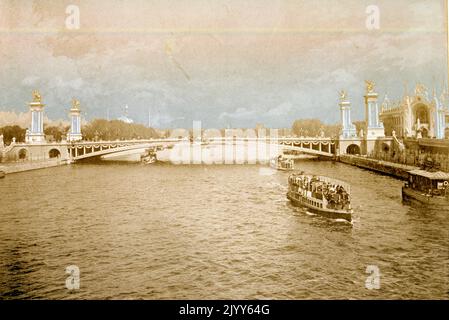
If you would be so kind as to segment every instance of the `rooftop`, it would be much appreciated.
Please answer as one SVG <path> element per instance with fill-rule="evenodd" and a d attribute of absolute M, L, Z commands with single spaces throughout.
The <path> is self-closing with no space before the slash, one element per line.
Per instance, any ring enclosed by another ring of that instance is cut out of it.
<path fill-rule="evenodd" d="M 442 171 L 433 172 L 427 171 L 418 169 L 420 170 L 413 170 L 408 172 L 412 175 L 416 175 L 420 176 L 433 180 L 449 180 L 449 173 L 441 172 Z"/>

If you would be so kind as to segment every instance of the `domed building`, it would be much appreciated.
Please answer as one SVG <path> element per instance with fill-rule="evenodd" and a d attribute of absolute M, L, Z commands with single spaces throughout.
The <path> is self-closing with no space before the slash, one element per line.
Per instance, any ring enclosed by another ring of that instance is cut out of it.
<path fill-rule="evenodd" d="M 125 106 L 124 115 L 116 119 L 122 121 L 126 123 L 129 123 L 130 124 L 135 122 L 130 118 L 129 119 L 128 112 L 128 105 Z"/>

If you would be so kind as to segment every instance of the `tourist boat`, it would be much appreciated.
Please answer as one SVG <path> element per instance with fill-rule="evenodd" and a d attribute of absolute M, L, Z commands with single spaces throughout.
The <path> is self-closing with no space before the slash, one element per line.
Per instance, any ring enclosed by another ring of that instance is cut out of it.
<path fill-rule="evenodd" d="M 151 164 L 156 162 L 157 161 L 156 157 L 146 157 L 148 158 L 144 158 L 143 161 L 144 164 Z"/>
<path fill-rule="evenodd" d="M 440 208 L 449 208 L 449 174 L 441 171 L 433 172 L 419 169 L 417 170 L 409 171 L 409 179 L 402 188 L 402 197 L 405 202 L 417 202 L 425 205 L 429 205 Z"/>
<path fill-rule="evenodd" d="M 352 220 L 352 215 L 353 211 L 350 204 L 350 187 L 347 183 L 334 179 L 322 176 L 308 175 L 301 173 L 291 174 L 288 179 L 289 186 L 287 196 L 293 205 L 304 207 L 313 212 L 332 219 L 344 219 L 348 221 Z"/>
<path fill-rule="evenodd" d="M 157 158 L 155 154 L 151 154 L 143 157 L 141 157 L 141 161 L 145 164 L 151 164 L 156 162 L 157 160 Z"/>
<path fill-rule="evenodd" d="M 277 158 L 271 159 L 270 162 L 270 166 L 274 169 L 282 171 L 290 171 L 294 170 L 294 160 L 292 159 L 287 159 L 282 157 L 282 155 Z"/>
<path fill-rule="evenodd" d="M 145 164 L 151 164 L 156 162 L 157 160 L 157 155 L 155 151 L 151 150 L 147 150 L 147 152 L 143 155 L 141 157 L 141 161 Z"/>

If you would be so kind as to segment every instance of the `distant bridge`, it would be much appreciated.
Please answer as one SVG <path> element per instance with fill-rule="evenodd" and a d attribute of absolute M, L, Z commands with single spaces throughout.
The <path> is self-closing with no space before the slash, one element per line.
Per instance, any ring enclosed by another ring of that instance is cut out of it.
<path fill-rule="evenodd" d="M 280 150 L 287 150 L 298 151 L 307 154 L 319 156 L 332 157 L 336 156 L 336 151 L 337 141 L 330 138 L 277 138 L 271 139 L 267 137 L 265 138 L 212 138 L 209 140 L 213 143 L 228 143 L 233 140 L 235 144 L 256 143 L 264 143 Z"/>

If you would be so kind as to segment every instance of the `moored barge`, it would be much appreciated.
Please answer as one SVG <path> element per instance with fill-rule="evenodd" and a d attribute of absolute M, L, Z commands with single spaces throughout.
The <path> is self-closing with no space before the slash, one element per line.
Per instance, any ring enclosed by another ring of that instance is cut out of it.
<path fill-rule="evenodd" d="M 402 188 L 402 197 L 404 202 L 416 202 L 425 205 L 429 205 L 436 208 L 440 208 L 449 209 L 449 174 L 441 171 L 434 172 L 423 170 L 414 170 L 409 172 L 409 179 Z"/>

